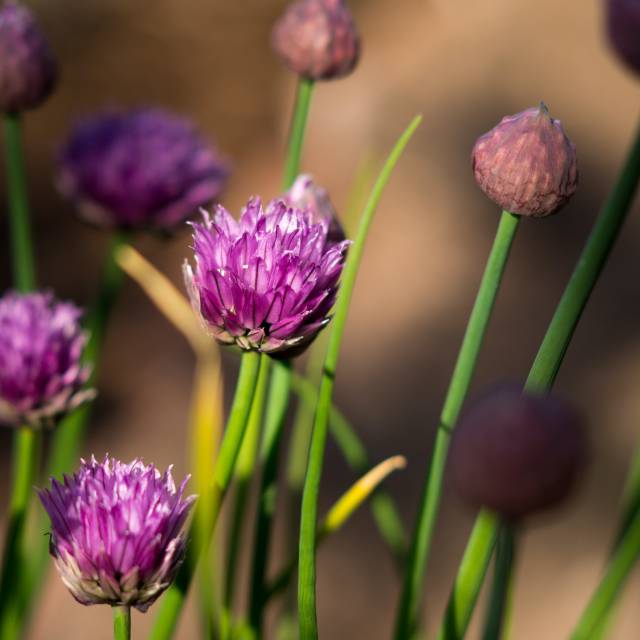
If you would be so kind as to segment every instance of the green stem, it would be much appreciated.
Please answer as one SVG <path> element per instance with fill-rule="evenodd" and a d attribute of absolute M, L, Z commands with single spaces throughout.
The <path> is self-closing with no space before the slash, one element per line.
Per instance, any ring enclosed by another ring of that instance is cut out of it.
<path fill-rule="evenodd" d="M 288 147 L 288 151 L 284 169 L 283 184 L 284 189 L 288 189 L 293 183 L 299 173 L 305 132 L 314 85 L 314 81 L 309 79 L 299 78 L 295 105 L 291 125 Z"/>
<path fill-rule="evenodd" d="M 452 429 L 455 425 L 469 388 L 486 331 L 496 299 L 520 218 L 503 211 L 491 251 L 470 317 L 441 414 L 434 448 L 424 487 L 411 547 L 396 623 L 395 640 L 407 640 L 413 637 L 418 627 L 423 581 L 441 496 L 444 471 Z"/>
<path fill-rule="evenodd" d="M 526 388 L 531 390 L 546 391 L 551 389 L 570 343 L 579 320 L 625 221 L 640 178 L 640 129 L 639 129 L 619 178 L 604 206 L 594 226 L 554 315 L 527 379 Z M 463 604 L 467 609 L 461 617 L 468 623 L 476 603 L 474 599 Z M 473 549 L 473 539 L 469 540 L 467 551 L 477 555 L 480 566 L 486 566 L 488 560 Z M 456 628 L 457 635 L 444 636 L 448 638 L 462 638 L 466 630 L 466 626 Z M 479 582 L 473 591 L 479 592 L 481 584 L 484 579 L 484 572 L 477 572 L 476 577 Z M 490 555 L 492 550 L 484 550 Z"/>
<path fill-rule="evenodd" d="M 131 636 L 131 612 L 129 606 L 112 606 L 113 612 L 114 634 L 114 640 L 130 640 Z"/>
<path fill-rule="evenodd" d="M 223 502 L 231 480 L 247 426 L 252 405 L 260 366 L 260 356 L 255 352 L 248 351 L 242 354 L 240 370 L 230 414 L 214 469 L 213 483 L 209 495 L 201 496 L 200 501 L 205 501 L 207 517 L 205 540 L 193 539 L 187 549 L 187 556 L 180 568 L 175 581 L 167 591 L 158 607 L 158 613 L 149 636 L 149 640 L 167 640 L 173 636 L 200 556 L 205 552 L 213 535 Z M 198 522 L 198 512 L 193 516 Z"/>
<path fill-rule="evenodd" d="M 36 479 L 39 460 L 39 454 L 42 438 L 41 433 L 29 427 L 21 427 L 14 438 L 12 490 L 9 507 L 7 531 L 0 582 L 0 627 L 3 640 L 17 637 L 16 600 L 18 596 L 21 576 L 27 556 L 25 545 L 26 520 L 34 483 Z"/>
<path fill-rule="evenodd" d="M 17 112 L 4 115 L 5 153 L 7 177 L 7 185 L 9 193 L 11 249 L 14 283 L 18 291 L 26 292 L 35 288 L 35 272 L 27 192 L 26 175 L 23 158 L 21 136 L 21 125 L 20 116 Z"/>
<path fill-rule="evenodd" d="M 243 538 L 247 502 L 252 478 L 255 470 L 265 402 L 268 385 L 270 368 L 270 360 L 268 356 L 262 355 L 255 393 L 248 424 L 239 455 L 235 473 L 236 479 L 233 514 L 231 520 L 225 588 L 224 604 L 231 614 L 234 596 L 238 560 Z"/>
<path fill-rule="evenodd" d="M 616 601 L 620 593 L 640 555 L 640 515 L 636 517 L 613 555 L 606 572 L 583 614 L 575 630 L 571 636 L 571 640 L 590 640 L 605 621 L 607 613 Z"/>
<path fill-rule="evenodd" d="M 510 586 L 512 581 L 515 550 L 515 533 L 509 524 L 503 523 L 500 527 L 497 543 L 494 579 L 489 604 L 488 613 L 483 636 L 483 640 L 498 640 L 503 636 L 507 617 Z"/>
<path fill-rule="evenodd" d="M 263 637 L 263 619 L 265 598 L 267 564 L 277 492 L 277 477 L 280 447 L 288 404 L 289 390 L 291 386 L 292 370 L 289 361 L 275 362 L 273 372 L 260 456 L 263 468 L 258 499 L 258 511 L 256 519 L 250 585 L 249 608 L 249 623 L 257 638 Z"/>
<path fill-rule="evenodd" d="M 113 237 L 104 263 L 102 281 L 98 296 L 87 318 L 86 326 L 89 336 L 82 360 L 93 367 L 88 385 L 95 385 L 99 374 L 100 355 L 106 328 L 113 307 L 122 285 L 123 275 L 115 260 L 115 256 L 119 247 L 127 241 L 124 234 L 117 233 Z M 86 403 L 64 418 L 57 427 L 53 435 L 47 468 L 47 477 L 59 478 L 77 463 L 85 432 L 92 410 L 92 403 Z M 38 544 L 27 570 L 27 578 L 20 595 L 20 608 L 24 615 L 32 608 L 44 582 L 44 576 L 50 564 L 50 558 L 46 544 Z M 41 511 L 39 524 L 36 528 L 38 534 L 48 528 L 46 513 Z"/>
<path fill-rule="evenodd" d="M 447 607 L 443 623 L 438 634 L 438 640 L 457 640 L 463 638 L 469 623 L 485 575 L 496 543 L 498 524 L 497 517 L 486 511 L 482 511 L 477 519 L 473 529 L 458 572 Z"/>
<path fill-rule="evenodd" d="M 316 560 L 315 556 L 318 496 L 335 377 L 340 348 L 351 297 L 369 229 L 384 189 L 402 153 L 421 121 L 418 115 L 397 142 L 382 170 L 363 213 L 355 241 L 349 252 L 335 309 L 323 371 L 312 434 L 302 500 L 299 551 L 298 605 L 300 640 L 314 640 L 318 637 L 316 602 Z"/>
<path fill-rule="evenodd" d="M 371 498 L 370 505 L 374 519 L 381 536 L 386 543 L 398 567 L 402 567 L 406 557 L 407 547 L 407 535 L 396 505 L 391 495 L 383 488 L 378 488 Z M 359 475 L 366 473 L 371 467 L 370 457 L 363 443 L 355 430 L 341 411 L 333 405 L 331 409 L 329 427 L 330 433 L 350 468 Z M 317 390 L 312 382 L 303 377 L 294 375 L 292 382 L 292 389 L 300 398 L 300 402 L 312 407 L 317 403 Z"/>
<path fill-rule="evenodd" d="M 32 488 L 36 475 L 42 435 L 28 427 L 21 427 L 14 435 L 12 466 L 12 492 L 9 509 L 7 533 L 3 557 L 2 573 L 0 577 L 0 625 L 3 638 L 17 637 L 18 621 L 16 607 L 18 595 L 24 579 L 21 570 L 25 549 L 25 525 Z M 9 197 L 12 268 L 15 288 L 22 293 L 35 289 L 35 272 L 28 203 L 26 174 L 23 160 L 20 116 L 16 113 L 4 115 L 5 157 Z"/>

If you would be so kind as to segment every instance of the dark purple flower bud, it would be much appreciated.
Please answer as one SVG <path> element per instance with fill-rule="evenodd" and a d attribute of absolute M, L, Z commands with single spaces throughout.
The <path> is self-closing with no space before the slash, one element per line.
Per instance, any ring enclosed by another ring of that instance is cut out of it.
<path fill-rule="evenodd" d="M 290 356 L 300 353 L 329 321 L 329 313 L 334 303 L 349 241 L 331 245 L 327 241 L 329 225 L 326 220 L 316 221 L 310 211 L 288 207 L 283 200 L 273 200 L 264 210 L 258 198 L 249 201 L 238 222 L 222 206 L 218 206 L 212 220 L 205 212 L 203 224 L 194 224 L 195 271 L 185 262 L 185 281 L 194 308 L 201 318 L 206 329 L 222 344 L 236 344 L 243 349 Z"/>
<path fill-rule="evenodd" d="M 636 0 L 606 0 L 605 5 L 607 30 L 611 44 L 616 52 L 627 65 L 637 73 L 640 73 L 640 2 Z"/>
<path fill-rule="evenodd" d="M 216 150 L 202 139 L 189 122 L 156 108 L 99 114 L 81 123 L 74 129 L 61 150 L 58 184 L 62 193 L 74 201 L 85 219 L 100 226 L 145 230 L 172 231 L 201 207 L 212 203 L 220 196 L 229 174 L 229 169 Z"/>
<path fill-rule="evenodd" d="M 509 519 L 517 519 L 557 505 L 568 495 L 585 463 L 586 455 L 586 442 L 581 420 L 574 410 L 556 398 L 542 395 L 531 395 L 514 388 L 501 388 L 487 395 L 473 406 L 461 420 L 453 436 L 451 455 L 451 468 L 455 484 L 462 497 L 473 506 L 488 508 Z"/>
<path fill-rule="evenodd" d="M 322 222 L 328 225 L 327 243 L 332 244 L 340 243 L 345 240 L 346 236 L 337 216 L 335 209 L 331 201 L 327 190 L 314 182 L 312 176 L 304 174 L 297 177 L 291 188 L 284 196 L 284 200 L 289 206 L 299 209 L 308 209 L 311 213 L 315 222 Z"/>
<path fill-rule="evenodd" d="M 43 103 L 53 90 L 57 77 L 57 69 L 54 56 L 44 35 L 31 13 L 26 7 L 9 1 L 0 8 L 0 109 L 5 112 L 17 112 L 34 108 Z"/>
<path fill-rule="evenodd" d="M 515 214 L 534 217 L 541 217 L 554 213 L 567 202 L 576 191 L 578 178 L 576 151 L 575 147 L 565 134 L 560 122 L 551 118 L 545 105 L 541 103 L 540 107 L 531 108 L 515 115 L 505 117 L 497 126 L 476 141 L 472 154 L 472 162 L 475 179 L 486 195 L 503 209 Z"/>
<path fill-rule="evenodd" d="M 185 536 L 183 526 L 195 497 L 182 498 L 188 477 L 176 488 L 170 468 L 162 475 L 156 467 L 137 460 L 127 464 L 106 456 L 101 464 L 94 457 L 88 462 L 83 460 L 79 471 L 61 483 L 52 478 L 50 489 L 39 490 L 39 496 L 51 520 L 50 552 L 65 585 L 77 601 L 84 605 L 105 604 L 116 606 L 133 606 L 144 613 L 172 582 L 185 553 Z"/>
<path fill-rule="evenodd" d="M 276 23 L 272 32 L 272 47 L 289 69 L 300 76 L 313 80 L 327 80 L 339 78 L 350 74 L 354 69 L 360 56 L 360 39 L 351 13 L 344 0 L 300 0 L 290 5 L 283 15 Z"/>
<path fill-rule="evenodd" d="M 50 425 L 55 417 L 66 413 L 93 396 L 94 391 L 82 389 L 89 376 L 89 368 L 81 366 L 81 357 L 87 338 L 80 326 L 81 311 L 72 304 L 56 301 L 51 293 L 34 293 L 22 295 L 10 292 L 0 298 L 0 423 L 15 426 L 26 424 L 36 427 Z"/>

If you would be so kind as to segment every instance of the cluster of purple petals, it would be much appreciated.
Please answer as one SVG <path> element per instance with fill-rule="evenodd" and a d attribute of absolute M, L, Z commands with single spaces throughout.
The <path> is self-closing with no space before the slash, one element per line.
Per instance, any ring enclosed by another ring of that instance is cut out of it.
<path fill-rule="evenodd" d="M 74 201 L 85 219 L 98 226 L 171 232 L 199 209 L 217 200 L 222 192 L 229 174 L 229 168 L 215 148 L 208 144 L 188 121 L 158 109 L 142 109 L 122 112 L 108 112 L 96 115 L 78 124 L 60 151 L 58 185 L 63 194 Z"/>
<path fill-rule="evenodd" d="M 251 199 L 237 222 L 223 206 L 218 206 L 212 219 L 206 212 L 202 224 L 194 224 L 195 270 L 185 263 L 185 279 L 192 303 L 207 329 L 223 344 L 236 344 L 242 349 L 289 356 L 296 355 L 306 347 L 329 321 L 329 313 L 334 303 L 349 241 L 328 243 L 329 221 L 310 210 L 291 207 L 283 200 L 273 200 L 264 209 L 259 198 Z"/>
<path fill-rule="evenodd" d="M 77 601 L 86 605 L 96 604 L 127 605 L 145 611 L 171 583 L 184 556 L 185 544 L 184 524 L 195 497 L 183 497 L 187 477 L 177 489 L 170 468 L 162 475 L 154 465 L 145 465 L 139 459 L 127 464 L 106 456 L 102 463 L 93 458 L 88 462 L 83 460 L 79 471 L 71 477 L 65 477 L 63 484 L 53 479 L 50 489 L 40 490 L 39 496 L 51 519 L 52 529 L 50 550 L 63 581 Z"/>
<path fill-rule="evenodd" d="M 92 396 L 93 392 L 82 389 L 89 375 L 89 369 L 81 365 L 81 357 L 86 341 L 86 336 L 80 326 L 81 310 L 72 304 L 55 300 L 51 293 L 39 293 L 21 294 L 9 292 L 0 299 L 0 423 L 16 426 L 23 424 L 41 426 L 51 422 L 54 417 L 67 412 Z"/>
<path fill-rule="evenodd" d="M 24 6 L 9 1 L 0 8 L 0 110 L 7 112 L 17 112 L 37 107 L 49 96 L 55 85 L 57 77 L 57 66 L 54 56 L 44 35 L 30 11 Z"/>

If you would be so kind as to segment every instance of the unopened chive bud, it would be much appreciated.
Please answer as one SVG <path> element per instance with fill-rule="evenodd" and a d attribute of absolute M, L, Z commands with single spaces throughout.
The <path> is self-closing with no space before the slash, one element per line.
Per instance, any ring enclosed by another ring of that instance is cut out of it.
<path fill-rule="evenodd" d="M 576 149 L 565 133 L 560 122 L 551 117 L 546 106 L 542 102 L 539 107 L 531 108 L 512 116 L 505 117 L 498 125 L 478 139 L 472 151 L 472 163 L 475 179 L 486 195 L 504 210 L 524 216 L 539 217 L 550 215 L 562 207 L 576 192 L 578 177 Z"/>

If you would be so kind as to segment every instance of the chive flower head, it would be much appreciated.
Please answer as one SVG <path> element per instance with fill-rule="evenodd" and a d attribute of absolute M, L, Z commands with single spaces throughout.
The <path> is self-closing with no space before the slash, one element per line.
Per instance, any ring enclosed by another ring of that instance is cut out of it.
<path fill-rule="evenodd" d="M 101 113 L 82 121 L 75 127 L 62 147 L 59 157 L 58 185 L 61 192 L 76 204 L 81 215 L 88 221 L 101 227 L 172 232 L 201 207 L 212 203 L 221 195 L 229 173 L 228 167 L 214 147 L 208 144 L 188 121 L 158 108 Z"/>
<path fill-rule="evenodd" d="M 330 319 L 329 313 L 334 303 L 349 241 L 329 244 L 328 237 L 330 223 L 309 211 L 290 206 L 283 200 L 273 200 L 264 208 L 260 199 L 252 198 L 237 222 L 223 206 L 218 206 L 212 218 L 204 211 L 202 224 L 194 224 L 195 269 L 186 262 L 184 270 L 186 285 L 194 308 L 206 329 L 222 344 L 237 344 L 241 349 L 290 356 L 296 355 L 309 345 Z"/>
<path fill-rule="evenodd" d="M 57 301 L 52 294 L 39 292 L 26 294 L 8 292 L 0 300 L 0 423 L 12 426 L 28 425 L 38 427 L 51 425 L 56 417 L 64 415 L 94 395 L 92 391 L 82 389 L 91 371 L 80 363 L 87 337 L 80 326 L 81 310 L 71 303 Z"/>
<path fill-rule="evenodd" d="M 24 6 L 14 2 L 6 2 L 0 9 L 0 110 L 11 113 L 32 109 L 42 104 L 54 89 L 57 78 L 57 65 L 52 51 L 44 34 L 35 19 L 31 11 Z"/>
<path fill-rule="evenodd" d="M 146 465 L 139 459 L 126 464 L 108 456 L 100 463 L 93 457 L 88 461 L 82 460 L 80 469 L 62 482 L 52 479 L 50 488 L 39 491 L 39 497 L 51 520 L 50 551 L 63 582 L 77 601 L 84 605 L 107 604 L 114 606 L 132 606 L 144 612 L 172 582 L 185 553 L 185 534 L 183 526 L 195 497 L 183 497 L 188 477 L 176 488 L 170 468 L 163 474 L 154 465 Z"/>

